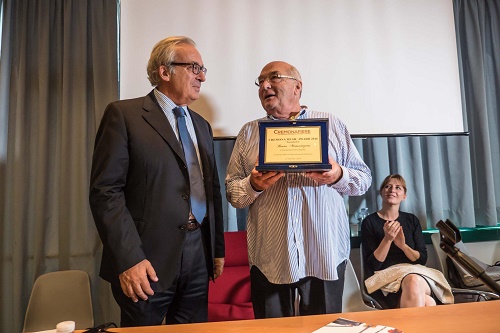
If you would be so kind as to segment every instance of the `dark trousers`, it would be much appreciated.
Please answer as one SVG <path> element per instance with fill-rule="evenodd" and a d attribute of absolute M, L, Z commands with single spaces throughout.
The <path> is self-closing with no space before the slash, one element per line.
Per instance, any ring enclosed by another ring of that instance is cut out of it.
<path fill-rule="evenodd" d="M 183 253 L 177 277 L 167 291 L 161 292 L 156 292 L 145 301 L 141 300 L 135 303 L 123 294 L 120 286 L 111 286 L 114 297 L 121 309 L 121 327 L 160 325 L 165 318 L 165 324 L 176 324 L 202 322 L 208 321 L 208 276 L 201 230 L 201 228 L 187 233 L 183 248 Z"/>
<path fill-rule="evenodd" d="M 270 283 L 263 273 L 256 266 L 252 266 L 250 273 L 251 279 L 251 293 L 255 319 L 268 318 L 288 317 L 295 315 L 295 306 L 296 292 L 299 296 L 299 315 L 310 315 L 334 313 L 338 313 L 342 312 L 342 300 L 344 285 L 345 272 L 347 261 L 343 261 L 337 268 L 339 279 L 334 281 L 326 281 L 313 277 L 306 277 L 295 283 L 291 284 L 276 284 Z"/>

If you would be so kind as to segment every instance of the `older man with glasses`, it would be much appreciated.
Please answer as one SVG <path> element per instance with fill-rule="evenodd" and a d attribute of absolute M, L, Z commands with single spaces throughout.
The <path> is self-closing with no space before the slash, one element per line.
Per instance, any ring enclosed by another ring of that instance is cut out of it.
<path fill-rule="evenodd" d="M 276 171 L 260 172 L 256 170 L 259 147 L 259 119 L 245 124 L 238 134 L 228 167 L 226 179 L 226 192 L 229 202 L 236 208 L 248 207 L 247 230 L 253 305 L 256 318 L 267 318 L 289 316 L 296 314 L 309 315 L 341 312 L 345 268 L 350 252 L 350 236 L 349 225 L 343 195 L 363 195 L 371 185 L 371 173 L 357 151 L 343 122 L 331 113 L 313 111 L 300 104 L 302 82 L 300 74 L 295 67 L 285 62 L 275 61 L 266 65 L 255 82 L 261 103 L 267 114 L 262 120 L 296 120 L 320 118 L 328 118 L 328 153 L 331 169 L 327 171 L 288 172 Z M 299 307 L 295 309 L 297 294 Z"/>
<path fill-rule="evenodd" d="M 96 226 L 103 244 L 103 251 L 100 276 L 111 283 L 113 295 L 121 309 L 121 326 L 135 326 L 158 325 L 164 321 L 169 324 L 200 322 L 208 321 L 208 278 L 216 279 L 222 272 L 224 261 L 224 242 L 221 193 L 214 153 L 212 129 L 208 122 L 187 106 L 199 98 L 201 85 L 205 81 L 207 71 L 193 41 L 186 37 L 171 37 L 158 42 L 153 48 L 147 68 L 148 77 L 154 89 L 145 97 L 113 102 L 108 105 L 96 136 L 90 187 L 90 203 Z"/>

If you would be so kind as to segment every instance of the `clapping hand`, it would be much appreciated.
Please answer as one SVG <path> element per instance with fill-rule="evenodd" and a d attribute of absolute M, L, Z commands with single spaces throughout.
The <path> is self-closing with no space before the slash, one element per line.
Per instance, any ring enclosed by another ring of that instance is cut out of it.
<path fill-rule="evenodd" d="M 383 228 L 385 236 L 384 238 L 385 238 L 389 241 L 397 241 L 395 240 L 400 232 L 401 234 L 402 232 L 402 228 L 399 222 L 397 221 L 386 221 Z M 403 242 L 404 240 L 404 234 L 403 236 Z"/>
<path fill-rule="evenodd" d="M 404 231 L 403 233 L 403 229 L 400 225 L 399 231 L 394 239 L 394 243 L 398 248 L 403 249 L 406 243 L 405 240 Z"/>

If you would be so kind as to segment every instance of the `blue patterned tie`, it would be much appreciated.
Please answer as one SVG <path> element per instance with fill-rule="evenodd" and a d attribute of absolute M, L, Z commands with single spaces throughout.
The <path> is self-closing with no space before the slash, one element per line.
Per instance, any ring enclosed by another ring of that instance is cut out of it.
<path fill-rule="evenodd" d="M 178 130 L 180 139 L 184 152 L 189 174 L 190 184 L 190 192 L 191 212 L 199 223 L 202 223 L 206 213 L 206 200 L 203 180 L 200 166 L 193 142 L 188 132 L 186 125 L 185 110 L 180 107 L 175 107 L 173 111 L 177 119 Z"/>

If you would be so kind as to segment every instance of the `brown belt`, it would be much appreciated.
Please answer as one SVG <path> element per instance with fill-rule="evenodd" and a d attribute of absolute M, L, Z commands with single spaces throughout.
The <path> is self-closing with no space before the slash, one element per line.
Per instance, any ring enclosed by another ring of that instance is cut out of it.
<path fill-rule="evenodd" d="M 195 220 L 189 220 L 189 222 L 185 224 L 179 226 L 178 228 L 181 230 L 193 231 L 201 227 L 201 224 L 199 223 Z"/>

